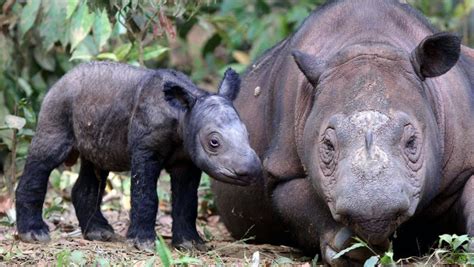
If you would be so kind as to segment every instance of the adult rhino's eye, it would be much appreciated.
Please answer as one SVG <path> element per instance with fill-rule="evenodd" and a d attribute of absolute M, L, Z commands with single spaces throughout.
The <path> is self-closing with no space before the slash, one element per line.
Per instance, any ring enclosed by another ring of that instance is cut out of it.
<path fill-rule="evenodd" d="M 405 148 L 407 153 L 411 154 L 415 154 L 417 150 L 417 139 L 415 135 L 414 135 L 409 138 L 409 139 L 406 143 Z"/>
<path fill-rule="evenodd" d="M 414 170 L 418 170 L 421 166 L 422 161 L 420 161 L 421 152 L 422 148 L 420 135 L 413 125 L 409 124 L 405 126 L 402 141 L 403 149 L 403 153 L 408 161 L 410 167 Z"/>
<path fill-rule="evenodd" d="M 336 157 L 337 153 L 336 148 L 337 143 L 335 130 L 329 127 L 325 132 L 320 142 L 320 147 L 319 149 L 321 162 L 322 162 L 321 166 L 320 166 L 324 174 L 328 176 L 332 174 L 335 168 L 336 163 Z"/>

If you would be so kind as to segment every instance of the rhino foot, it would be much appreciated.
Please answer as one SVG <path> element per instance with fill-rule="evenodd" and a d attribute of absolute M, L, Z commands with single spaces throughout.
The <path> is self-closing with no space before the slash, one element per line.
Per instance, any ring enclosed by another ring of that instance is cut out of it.
<path fill-rule="evenodd" d="M 193 251 L 195 250 L 204 252 L 208 250 L 208 248 L 202 240 L 197 241 L 195 240 L 185 240 L 181 242 L 176 244 L 173 244 L 174 247 L 182 251 Z"/>
<path fill-rule="evenodd" d="M 28 229 L 27 231 L 23 232 L 19 232 L 18 236 L 21 241 L 29 243 L 46 243 L 50 241 L 49 230 L 47 225 L 42 221 L 40 221 L 40 222 L 32 224 Z"/>
<path fill-rule="evenodd" d="M 154 240 L 143 240 L 135 238 L 129 238 L 127 241 L 128 244 L 133 247 L 139 250 L 144 251 L 150 252 L 154 252 L 155 247 L 155 243 Z"/>
<path fill-rule="evenodd" d="M 84 238 L 88 240 L 107 241 L 114 241 L 118 239 L 118 238 L 115 234 L 113 228 L 109 225 L 104 225 L 106 226 L 94 227 L 91 229 L 84 233 Z"/>
<path fill-rule="evenodd" d="M 41 230 L 35 230 L 24 233 L 19 233 L 18 235 L 21 241 L 22 240 L 23 242 L 32 243 L 47 243 L 51 240 L 49 235 L 47 231 L 43 229 L 39 229 Z"/>

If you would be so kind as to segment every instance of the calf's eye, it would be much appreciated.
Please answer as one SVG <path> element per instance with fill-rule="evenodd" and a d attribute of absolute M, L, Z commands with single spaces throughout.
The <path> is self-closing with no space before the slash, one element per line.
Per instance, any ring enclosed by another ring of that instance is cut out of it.
<path fill-rule="evenodd" d="M 211 138 L 209 141 L 209 143 L 210 147 L 214 148 L 218 148 L 220 146 L 219 141 L 217 138 Z"/>

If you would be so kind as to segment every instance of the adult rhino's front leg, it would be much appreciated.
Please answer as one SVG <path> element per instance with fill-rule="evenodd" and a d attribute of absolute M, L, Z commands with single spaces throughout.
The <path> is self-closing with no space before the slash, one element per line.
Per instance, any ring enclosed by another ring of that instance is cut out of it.
<path fill-rule="evenodd" d="M 289 227 L 290 234 L 294 243 L 304 250 L 310 253 L 315 253 L 320 252 L 324 261 L 329 264 L 335 266 L 342 266 L 354 264 L 361 264 L 370 256 L 370 252 L 364 249 L 357 249 L 352 251 L 337 259 L 332 259 L 336 254 L 353 243 L 353 234 L 351 230 L 333 219 L 326 205 L 315 192 L 309 180 L 303 178 L 288 181 L 277 185 L 273 193 L 273 202 L 278 212 L 282 219 Z"/>
<path fill-rule="evenodd" d="M 474 175 L 472 175 L 465 185 L 463 191 L 463 192 L 458 204 L 460 205 L 461 211 L 460 217 L 461 219 L 461 226 L 464 227 L 464 232 L 468 234 L 471 239 L 469 246 L 469 252 L 474 252 Z"/>

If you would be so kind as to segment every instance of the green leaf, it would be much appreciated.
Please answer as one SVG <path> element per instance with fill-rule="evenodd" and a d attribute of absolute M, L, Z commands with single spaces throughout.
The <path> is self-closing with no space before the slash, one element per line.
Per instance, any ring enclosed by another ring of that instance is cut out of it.
<path fill-rule="evenodd" d="M 179 265 L 177 266 L 182 265 L 186 266 L 189 265 L 201 265 L 203 264 L 202 261 L 196 258 L 187 256 L 183 256 L 177 260 L 173 260 L 172 262 L 174 266 Z"/>
<path fill-rule="evenodd" d="M 119 61 L 117 56 L 115 54 L 111 53 L 101 53 L 96 56 L 96 59 L 102 60 L 106 60 Z"/>
<path fill-rule="evenodd" d="M 57 254 L 57 260 L 56 264 L 58 267 L 67 266 L 69 265 L 69 261 L 70 251 L 68 250 L 63 250 Z"/>
<path fill-rule="evenodd" d="M 146 60 L 156 59 L 157 58 L 169 50 L 169 48 L 158 45 L 154 45 L 154 46 L 145 47 L 143 53 L 143 59 Z"/>
<path fill-rule="evenodd" d="M 127 56 L 131 50 L 132 46 L 132 44 L 130 43 L 126 43 L 116 48 L 113 52 L 117 57 L 119 61 L 123 61 Z"/>
<path fill-rule="evenodd" d="M 29 108 L 23 107 L 22 110 L 24 114 L 24 116 L 27 122 L 34 124 L 36 123 L 36 115 L 34 111 L 33 111 L 30 106 Z"/>
<path fill-rule="evenodd" d="M 172 257 L 171 252 L 168 247 L 167 245 L 161 236 L 162 235 L 158 235 L 159 240 L 156 240 L 156 252 L 159 256 L 162 264 L 164 267 L 168 267 L 171 266 L 173 258 L 172 260 Z"/>
<path fill-rule="evenodd" d="M 376 266 L 377 263 L 379 259 L 378 256 L 373 256 L 371 257 L 365 261 L 364 266 L 365 267 L 372 267 Z"/>
<path fill-rule="evenodd" d="M 20 130 L 25 126 L 26 122 L 27 121 L 23 118 L 18 116 L 12 115 L 6 115 L 5 118 L 5 124 L 11 129 L 15 129 Z"/>
<path fill-rule="evenodd" d="M 103 258 L 98 258 L 100 259 L 96 259 L 96 261 L 97 265 L 95 266 L 102 267 L 106 267 L 110 266 L 110 264 L 108 260 Z"/>
<path fill-rule="evenodd" d="M 468 235 L 460 235 L 462 236 L 453 235 L 454 239 L 452 244 L 452 248 L 454 252 L 455 251 L 463 244 L 469 241 L 469 239 Z"/>
<path fill-rule="evenodd" d="M 27 96 L 31 96 L 31 95 L 33 92 L 32 88 L 26 80 L 22 78 L 18 78 L 18 84 L 25 93 Z"/>
<path fill-rule="evenodd" d="M 91 36 L 87 36 L 79 45 L 75 51 L 73 53 L 70 59 L 69 60 L 71 61 L 77 59 L 87 61 L 91 60 L 98 52 L 96 46 L 92 37 Z"/>
<path fill-rule="evenodd" d="M 34 0 L 28 0 L 21 13 L 20 21 L 19 25 L 20 33 L 21 38 L 23 38 L 25 33 L 29 31 L 34 24 L 35 21 L 42 1 Z"/>
<path fill-rule="evenodd" d="M 70 256 L 70 260 L 71 262 L 76 264 L 80 266 L 86 265 L 87 261 L 83 252 L 81 251 L 76 250 L 72 252 Z"/>
<path fill-rule="evenodd" d="M 452 235 L 444 234 L 439 236 L 440 241 L 439 244 L 442 245 L 443 241 L 447 243 L 447 244 L 451 246 L 453 239 Z"/>
<path fill-rule="evenodd" d="M 115 16 L 116 22 L 113 29 L 112 34 L 113 37 L 117 37 L 122 34 L 124 34 L 128 31 L 127 30 L 125 26 L 124 27 L 126 19 L 122 15 L 120 11 L 118 11 Z"/>
<path fill-rule="evenodd" d="M 56 63 L 54 58 L 52 54 L 44 52 L 40 47 L 35 47 L 33 50 L 33 55 L 35 59 L 36 62 L 44 69 L 50 71 L 54 71 L 56 67 Z"/>
<path fill-rule="evenodd" d="M 74 14 L 71 20 L 70 31 L 71 52 L 73 51 L 80 42 L 85 39 L 92 27 L 94 20 L 94 15 L 89 13 L 89 10 L 86 2 L 83 2 L 76 12 Z"/>
<path fill-rule="evenodd" d="M 65 25 L 67 25 L 66 14 L 66 9 L 67 1 L 43 0 L 43 11 L 46 16 L 42 16 L 41 23 L 39 27 L 39 33 L 42 39 L 42 45 L 45 50 L 48 51 L 52 48 L 55 42 L 60 40 L 66 33 L 66 29 Z"/>
<path fill-rule="evenodd" d="M 93 27 L 93 32 L 95 41 L 98 46 L 98 50 L 101 50 L 102 48 L 110 37 L 112 32 L 112 27 L 110 21 L 109 23 L 108 15 L 105 9 L 103 9 L 100 13 L 96 13 L 95 16 Z"/>
<path fill-rule="evenodd" d="M 66 19 L 72 18 L 71 17 L 79 3 L 79 0 L 69 0 L 67 1 L 66 14 Z"/>
<path fill-rule="evenodd" d="M 41 74 L 41 71 L 38 71 L 31 79 L 31 83 L 35 91 L 46 91 L 48 86 L 47 85 Z"/>
<path fill-rule="evenodd" d="M 347 248 L 340 251 L 340 252 L 333 256 L 333 259 L 337 259 L 347 253 L 358 248 L 365 247 L 366 247 L 366 245 L 362 243 L 356 243 L 351 246 Z"/>
<path fill-rule="evenodd" d="M 380 264 L 385 265 L 387 265 L 394 264 L 393 255 L 395 254 L 392 252 L 385 252 L 384 256 L 380 259 Z"/>
<path fill-rule="evenodd" d="M 156 257 L 154 256 L 150 258 L 145 262 L 144 266 L 145 264 L 145 267 L 151 267 L 155 266 Z"/>

